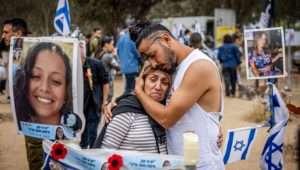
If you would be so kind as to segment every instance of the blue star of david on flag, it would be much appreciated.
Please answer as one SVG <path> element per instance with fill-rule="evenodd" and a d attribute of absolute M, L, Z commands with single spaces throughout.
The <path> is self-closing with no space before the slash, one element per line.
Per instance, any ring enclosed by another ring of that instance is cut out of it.
<path fill-rule="evenodd" d="M 269 121 L 271 128 L 268 135 L 267 140 L 263 149 L 261 160 L 261 168 L 264 170 L 282 170 L 283 168 L 283 145 L 285 128 L 287 124 L 289 115 L 288 109 L 287 109 L 286 105 L 282 99 L 279 92 L 275 85 L 271 84 L 272 91 L 272 95 L 270 95 L 269 102 L 270 109 L 272 113 L 272 114 Z"/>
<path fill-rule="evenodd" d="M 257 128 L 255 127 L 247 127 L 249 128 L 244 128 L 232 129 L 227 132 L 227 136 L 225 144 L 226 144 L 223 154 L 223 158 L 224 164 L 226 164 L 241 160 L 245 160 L 247 159 L 253 143 L 256 137 L 256 132 Z"/>
<path fill-rule="evenodd" d="M 238 151 L 236 150 L 242 151 L 244 146 L 245 146 L 245 145 L 243 140 L 239 141 L 236 141 L 235 145 L 234 146 L 234 151 Z"/>
<path fill-rule="evenodd" d="M 54 22 L 54 26 L 56 31 L 60 34 L 65 36 L 69 34 L 72 31 L 70 30 L 71 20 L 69 6 L 68 0 L 58 0 L 58 4 L 55 15 Z"/>

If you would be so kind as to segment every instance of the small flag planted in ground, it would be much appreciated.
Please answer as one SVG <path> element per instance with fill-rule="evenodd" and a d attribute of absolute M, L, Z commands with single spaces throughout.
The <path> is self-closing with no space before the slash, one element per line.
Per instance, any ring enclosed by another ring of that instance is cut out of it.
<path fill-rule="evenodd" d="M 270 118 L 269 123 L 271 127 L 271 128 L 268 135 L 267 140 L 263 149 L 261 160 L 261 168 L 264 170 L 280 170 L 284 169 L 283 166 L 283 146 L 285 130 L 286 127 L 288 122 L 289 114 L 288 110 L 278 90 L 274 84 L 271 84 L 270 88 L 272 88 L 272 93 L 270 96 L 269 101 L 269 105 L 271 109 L 272 115 Z"/>
<path fill-rule="evenodd" d="M 225 149 L 223 153 L 223 158 L 224 164 L 226 164 L 241 160 L 246 160 L 248 157 L 251 147 L 254 142 L 256 135 L 257 127 L 251 127 L 247 128 L 241 128 L 228 130 L 227 134 L 227 138 L 225 144 Z"/>

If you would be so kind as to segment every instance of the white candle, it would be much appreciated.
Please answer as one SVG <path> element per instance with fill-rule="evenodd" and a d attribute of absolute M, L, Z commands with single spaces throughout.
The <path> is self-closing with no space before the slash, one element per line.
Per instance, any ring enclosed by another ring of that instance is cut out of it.
<path fill-rule="evenodd" d="M 184 161 L 185 165 L 190 166 L 196 165 L 199 160 L 199 140 L 198 135 L 191 131 L 190 131 L 183 133 L 184 141 Z"/>

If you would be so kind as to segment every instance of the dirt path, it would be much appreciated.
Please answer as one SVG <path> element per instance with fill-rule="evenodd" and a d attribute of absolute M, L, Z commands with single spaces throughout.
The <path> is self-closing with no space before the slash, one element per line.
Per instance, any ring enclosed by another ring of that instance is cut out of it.
<path fill-rule="evenodd" d="M 16 128 L 12 121 L 10 114 L 10 109 L 8 104 L 0 104 L 0 170 L 24 170 L 28 169 L 26 160 L 26 156 L 23 136 L 16 134 Z M 233 98 L 225 98 L 225 108 L 224 119 L 222 124 L 222 128 L 225 133 L 227 129 L 243 127 L 249 126 L 255 124 L 253 121 L 249 121 L 253 115 L 255 106 L 253 101 L 249 101 Z M 264 128 L 259 130 L 254 146 L 250 154 L 249 159 L 245 161 L 241 161 L 227 165 L 226 168 L 228 170 L 259 170 L 259 155 L 260 155 L 266 138 L 267 130 L 268 129 Z M 292 170 L 296 170 L 297 168 L 295 157 L 295 149 L 291 146 L 295 146 L 296 139 L 295 137 L 297 128 L 300 122 L 300 118 L 294 117 L 296 116 L 291 116 L 291 120 L 288 125 L 286 132 L 286 137 L 285 139 L 287 147 L 285 147 L 285 169 Z M 295 85 L 293 93 L 294 97 L 292 98 L 292 102 L 300 107 L 300 86 Z M 115 85 L 115 91 L 117 95 L 121 93 L 123 89 L 123 85 L 120 76 Z M 0 96 L 0 101 L 4 101 L 4 96 Z M 299 76 L 296 81 L 299 83 L 300 79 Z"/>

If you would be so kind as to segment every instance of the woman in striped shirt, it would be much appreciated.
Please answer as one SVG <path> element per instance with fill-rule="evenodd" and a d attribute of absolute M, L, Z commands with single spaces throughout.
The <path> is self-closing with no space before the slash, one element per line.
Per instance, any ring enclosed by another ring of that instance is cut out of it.
<path fill-rule="evenodd" d="M 167 154 L 166 143 L 165 129 L 156 122 L 144 111 L 143 106 L 139 102 L 137 98 L 134 94 L 129 94 L 120 97 L 117 101 L 118 105 L 112 110 L 113 116 L 112 121 L 103 129 L 96 142 L 94 147 L 108 148 L 112 149 L 131 150 L 153 153 L 158 153 Z M 171 78 L 170 73 L 166 70 L 162 68 L 152 68 L 150 64 L 149 66 L 144 67 L 143 76 L 144 80 L 144 89 L 147 95 L 148 95 L 155 100 L 163 103 L 165 101 L 166 95 L 171 84 Z"/>

